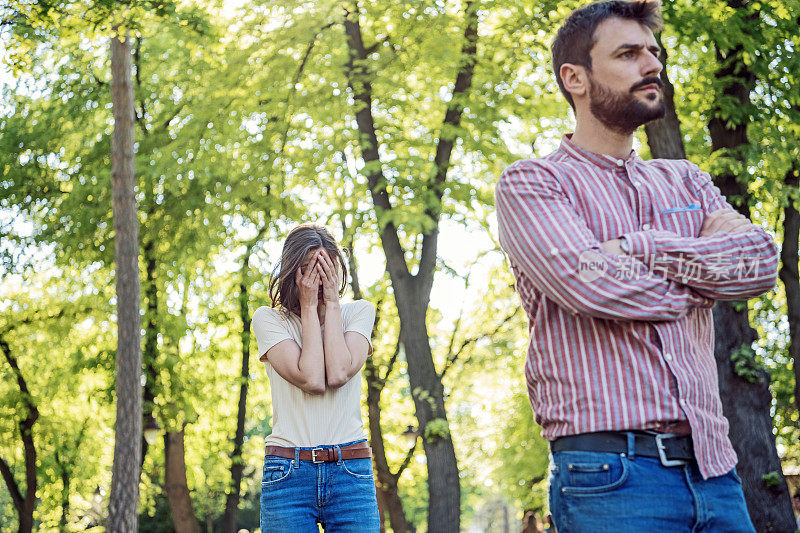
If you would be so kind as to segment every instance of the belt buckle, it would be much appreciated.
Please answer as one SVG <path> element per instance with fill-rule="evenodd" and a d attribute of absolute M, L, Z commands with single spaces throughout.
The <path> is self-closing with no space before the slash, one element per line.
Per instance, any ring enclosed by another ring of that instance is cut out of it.
<path fill-rule="evenodd" d="M 666 438 L 675 438 L 677 435 L 666 433 L 660 433 L 655 436 L 655 439 L 660 461 L 662 465 L 666 467 L 681 466 L 687 464 L 686 461 L 681 459 L 671 460 L 666 457 L 666 452 L 665 447 L 662 441 Z"/>
<path fill-rule="evenodd" d="M 325 450 L 322 448 L 315 448 L 311 450 L 312 456 L 312 463 L 317 464 L 323 462 L 325 461 L 323 460 L 317 460 L 316 455 L 319 452 L 321 452 Z"/>

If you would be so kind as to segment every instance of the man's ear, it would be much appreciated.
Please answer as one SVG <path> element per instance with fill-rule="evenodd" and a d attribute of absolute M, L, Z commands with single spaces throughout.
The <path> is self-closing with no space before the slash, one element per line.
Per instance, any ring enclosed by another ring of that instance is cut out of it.
<path fill-rule="evenodd" d="M 581 97 L 587 94 L 589 88 L 588 83 L 588 74 L 584 66 L 569 63 L 565 63 L 561 65 L 559 72 L 565 88 L 573 97 Z"/>

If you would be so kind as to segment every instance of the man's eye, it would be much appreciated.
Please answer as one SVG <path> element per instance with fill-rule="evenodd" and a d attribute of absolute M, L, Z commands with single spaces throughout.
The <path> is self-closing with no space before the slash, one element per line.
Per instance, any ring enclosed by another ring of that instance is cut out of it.
<path fill-rule="evenodd" d="M 632 51 L 626 51 L 628 52 L 624 52 L 618 57 L 625 58 L 630 58 L 634 55 Z"/>

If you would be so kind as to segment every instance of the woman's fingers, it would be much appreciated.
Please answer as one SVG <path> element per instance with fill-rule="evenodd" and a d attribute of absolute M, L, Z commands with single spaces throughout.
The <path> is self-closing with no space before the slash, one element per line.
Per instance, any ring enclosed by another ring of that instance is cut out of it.
<path fill-rule="evenodd" d="M 316 264 L 319 253 L 318 249 L 308 262 L 309 267 L 305 270 L 305 278 L 310 280 L 314 274 L 315 269 L 314 266 Z"/>
<path fill-rule="evenodd" d="M 326 277 L 332 281 L 333 279 L 334 273 L 331 267 L 331 263 L 327 252 L 324 252 L 321 256 L 320 264 L 322 268 L 325 273 Z"/>
<path fill-rule="evenodd" d="M 318 263 L 317 262 L 316 268 L 318 275 L 322 280 L 323 284 L 327 284 L 329 281 L 325 271 L 323 267 Z"/>
<path fill-rule="evenodd" d="M 322 260 L 324 264 L 324 268 L 327 276 L 334 285 L 337 281 L 338 273 L 332 259 L 326 250 L 322 253 Z"/>

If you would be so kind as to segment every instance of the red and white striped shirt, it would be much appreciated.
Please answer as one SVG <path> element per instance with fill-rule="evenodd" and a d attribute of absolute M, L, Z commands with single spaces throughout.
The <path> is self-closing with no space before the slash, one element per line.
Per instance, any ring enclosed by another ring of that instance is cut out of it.
<path fill-rule="evenodd" d="M 544 158 L 518 161 L 503 171 L 495 192 L 500 244 L 508 256 L 523 306 L 529 318 L 531 337 L 525 369 L 530 400 L 545 438 L 599 431 L 657 428 L 682 419 L 689 422 L 700 471 L 705 478 L 724 474 L 735 466 L 737 458 L 728 437 L 728 423 L 722 413 L 714 355 L 714 333 L 711 308 L 717 300 L 741 300 L 763 294 L 776 284 L 778 251 L 773 238 L 759 227 L 740 233 L 718 233 L 709 237 L 698 237 L 706 214 L 730 206 L 707 174 L 686 160 L 642 160 L 634 152 L 625 160 L 588 152 L 573 144 L 567 135 L 556 152 Z M 624 236 L 629 241 L 630 255 L 606 254 L 600 243 Z"/>

